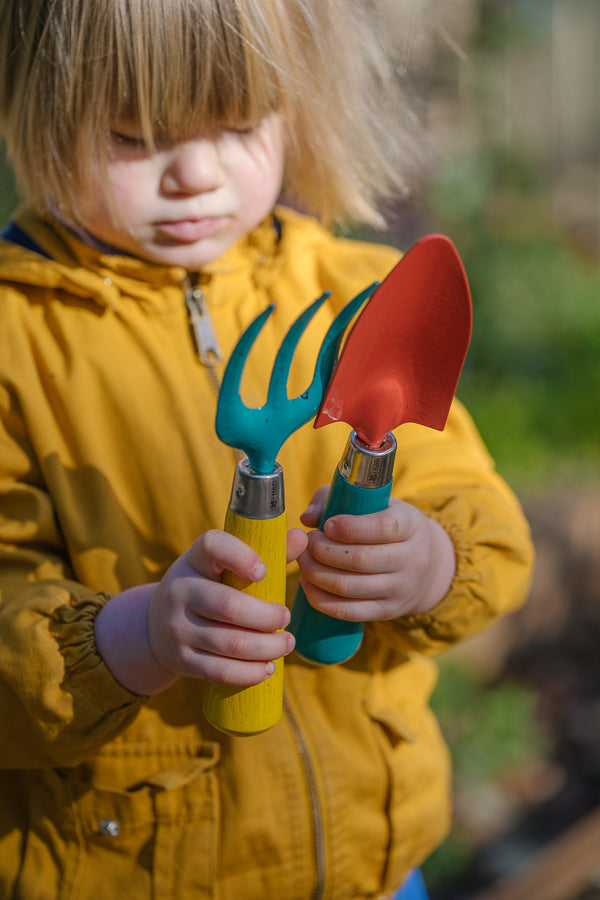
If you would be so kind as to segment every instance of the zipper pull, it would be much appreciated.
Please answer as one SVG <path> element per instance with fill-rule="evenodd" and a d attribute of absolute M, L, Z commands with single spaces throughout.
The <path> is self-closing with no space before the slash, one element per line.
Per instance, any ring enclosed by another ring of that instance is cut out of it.
<path fill-rule="evenodd" d="M 190 324 L 193 332 L 196 348 L 202 362 L 205 366 L 214 367 L 223 357 L 202 292 L 198 287 L 186 287 L 184 296 Z"/>

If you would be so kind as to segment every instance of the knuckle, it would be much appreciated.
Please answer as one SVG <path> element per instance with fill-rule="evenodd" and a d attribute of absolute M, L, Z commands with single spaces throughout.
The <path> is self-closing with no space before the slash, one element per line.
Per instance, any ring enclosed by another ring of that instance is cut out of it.
<path fill-rule="evenodd" d="M 260 683 L 264 678 L 265 673 L 264 668 L 257 664 L 240 662 L 232 659 L 215 657 L 212 662 L 211 671 L 209 679 L 211 682 L 235 687 L 248 686 Z"/>
<path fill-rule="evenodd" d="M 188 627 L 187 623 L 184 617 L 179 615 L 173 615 L 165 624 L 164 630 L 165 636 L 171 647 L 176 648 L 183 646 L 185 644 Z"/>
<path fill-rule="evenodd" d="M 329 611 L 332 616 L 340 620 L 350 622 L 360 620 L 360 616 L 357 612 L 352 603 L 342 601 L 342 602 L 333 603 Z"/>
<path fill-rule="evenodd" d="M 170 581 L 167 592 L 164 598 L 162 606 L 162 614 L 172 622 L 175 618 L 178 611 L 185 608 L 187 601 L 189 589 L 188 580 L 183 576 L 177 576 Z"/>
<path fill-rule="evenodd" d="M 355 570 L 363 572 L 369 570 L 373 563 L 373 548 L 369 546 L 357 546 L 352 552 L 350 563 Z"/>
<path fill-rule="evenodd" d="M 333 576 L 332 576 L 330 584 L 328 586 L 328 590 L 333 594 L 342 597 L 346 597 L 350 596 L 350 578 L 343 574 L 338 574 Z"/>
<path fill-rule="evenodd" d="M 381 521 L 383 537 L 387 540 L 397 540 L 403 535 L 403 528 L 401 518 L 403 518 L 402 507 L 396 505 L 389 507 L 381 513 Z"/>
<path fill-rule="evenodd" d="M 333 593 L 345 599 L 369 599 L 380 594 L 380 575 L 361 574 L 340 575 L 334 579 L 332 593 Z"/>
<path fill-rule="evenodd" d="M 202 677 L 203 673 L 203 666 L 199 664 L 198 653 L 190 647 L 182 647 L 177 654 L 175 662 L 179 674 L 191 677 Z"/>
<path fill-rule="evenodd" d="M 372 621 L 379 621 L 389 619 L 391 616 L 385 600 L 379 599 L 371 601 L 369 619 Z"/>
<path fill-rule="evenodd" d="M 229 590 L 224 592 L 221 600 L 220 611 L 223 621 L 230 623 L 235 623 L 239 621 L 242 604 L 239 593 L 233 590 Z"/>
<path fill-rule="evenodd" d="M 233 661 L 224 658 L 219 660 L 217 665 L 215 666 L 214 681 L 227 685 L 231 685 L 234 686 L 240 683 L 237 664 Z"/>
<path fill-rule="evenodd" d="M 196 545 L 202 547 L 209 555 L 213 554 L 218 547 L 221 539 L 221 533 L 216 529 L 210 529 L 202 534 L 196 543 Z"/>
<path fill-rule="evenodd" d="M 338 602 L 331 605 L 329 612 L 334 618 L 346 621 L 349 620 L 347 605 L 343 603 Z"/>
<path fill-rule="evenodd" d="M 252 658 L 250 648 L 250 638 L 248 634 L 238 630 L 233 630 L 229 636 L 228 643 L 228 651 L 231 656 L 236 659 L 245 659 Z"/>

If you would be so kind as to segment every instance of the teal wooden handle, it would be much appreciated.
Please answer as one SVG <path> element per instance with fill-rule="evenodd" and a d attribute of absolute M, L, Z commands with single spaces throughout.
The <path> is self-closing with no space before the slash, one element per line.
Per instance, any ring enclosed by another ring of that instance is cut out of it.
<path fill-rule="evenodd" d="M 344 662 L 355 654 L 361 643 L 364 631 L 364 624 L 360 622 L 350 622 L 332 617 L 314 609 L 309 603 L 303 589 L 299 587 L 295 598 L 289 630 L 294 634 L 296 641 L 296 652 L 303 658 L 316 664 L 329 665 Z M 391 476 L 382 486 L 378 481 L 383 473 L 391 473 L 396 444 L 393 437 L 388 435 L 394 445 L 387 449 L 388 458 L 384 467 L 377 468 L 377 477 L 373 478 L 372 486 L 366 486 L 365 481 L 358 485 L 352 481 L 353 471 L 348 472 L 348 478 L 344 473 L 346 453 L 335 473 L 319 525 L 320 530 L 328 519 L 336 515 L 345 513 L 361 515 L 380 511 L 388 506 L 392 485 Z M 353 434 L 349 443 L 357 440 Z"/>

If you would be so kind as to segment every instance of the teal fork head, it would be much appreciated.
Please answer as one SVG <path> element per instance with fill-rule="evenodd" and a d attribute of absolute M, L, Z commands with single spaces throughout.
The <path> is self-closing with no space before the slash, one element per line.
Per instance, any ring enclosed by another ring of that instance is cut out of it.
<path fill-rule="evenodd" d="M 303 393 L 292 399 L 287 395 L 287 382 L 292 358 L 299 341 L 308 324 L 329 295 L 328 291 L 311 304 L 294 322 L 287 333 L 277 353 L 270 379 L 266 405 L 259 407 L 247 407 L 240 398 L 241 377 L 249 353 L 259 333 L 274 309 L 274 303 L 256 317 L 241 336 L 231 356 L 225 371 L 219 395 L 216 419 L 216 431 L 222 442 L 246 452 L 252 470 L 259 474 L 272 474 L 277 456 L 283 444 L 291 434 L 315 416 L 336 362 L 344 330 L 362 305 L 376 288 L 377 282 L 349 302 L 340 312 L 329 327 L 317 356 L 312 382 Z"/>

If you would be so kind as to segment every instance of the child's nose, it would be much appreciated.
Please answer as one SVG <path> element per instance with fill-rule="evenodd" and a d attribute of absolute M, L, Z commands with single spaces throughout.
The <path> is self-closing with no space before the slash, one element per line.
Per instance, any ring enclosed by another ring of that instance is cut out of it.
<path fill-rule="evenodd" d="M 200 193 L 214 190 L 223 184 L 224 175 L 218 148 L 218 142 L 210 139 L 201 138 L 187 141 L 177 144 L 171 151 L 162 176 L 161 185 L 164 193 L 175 194 L 180 193 L 189 194 Z"/>

